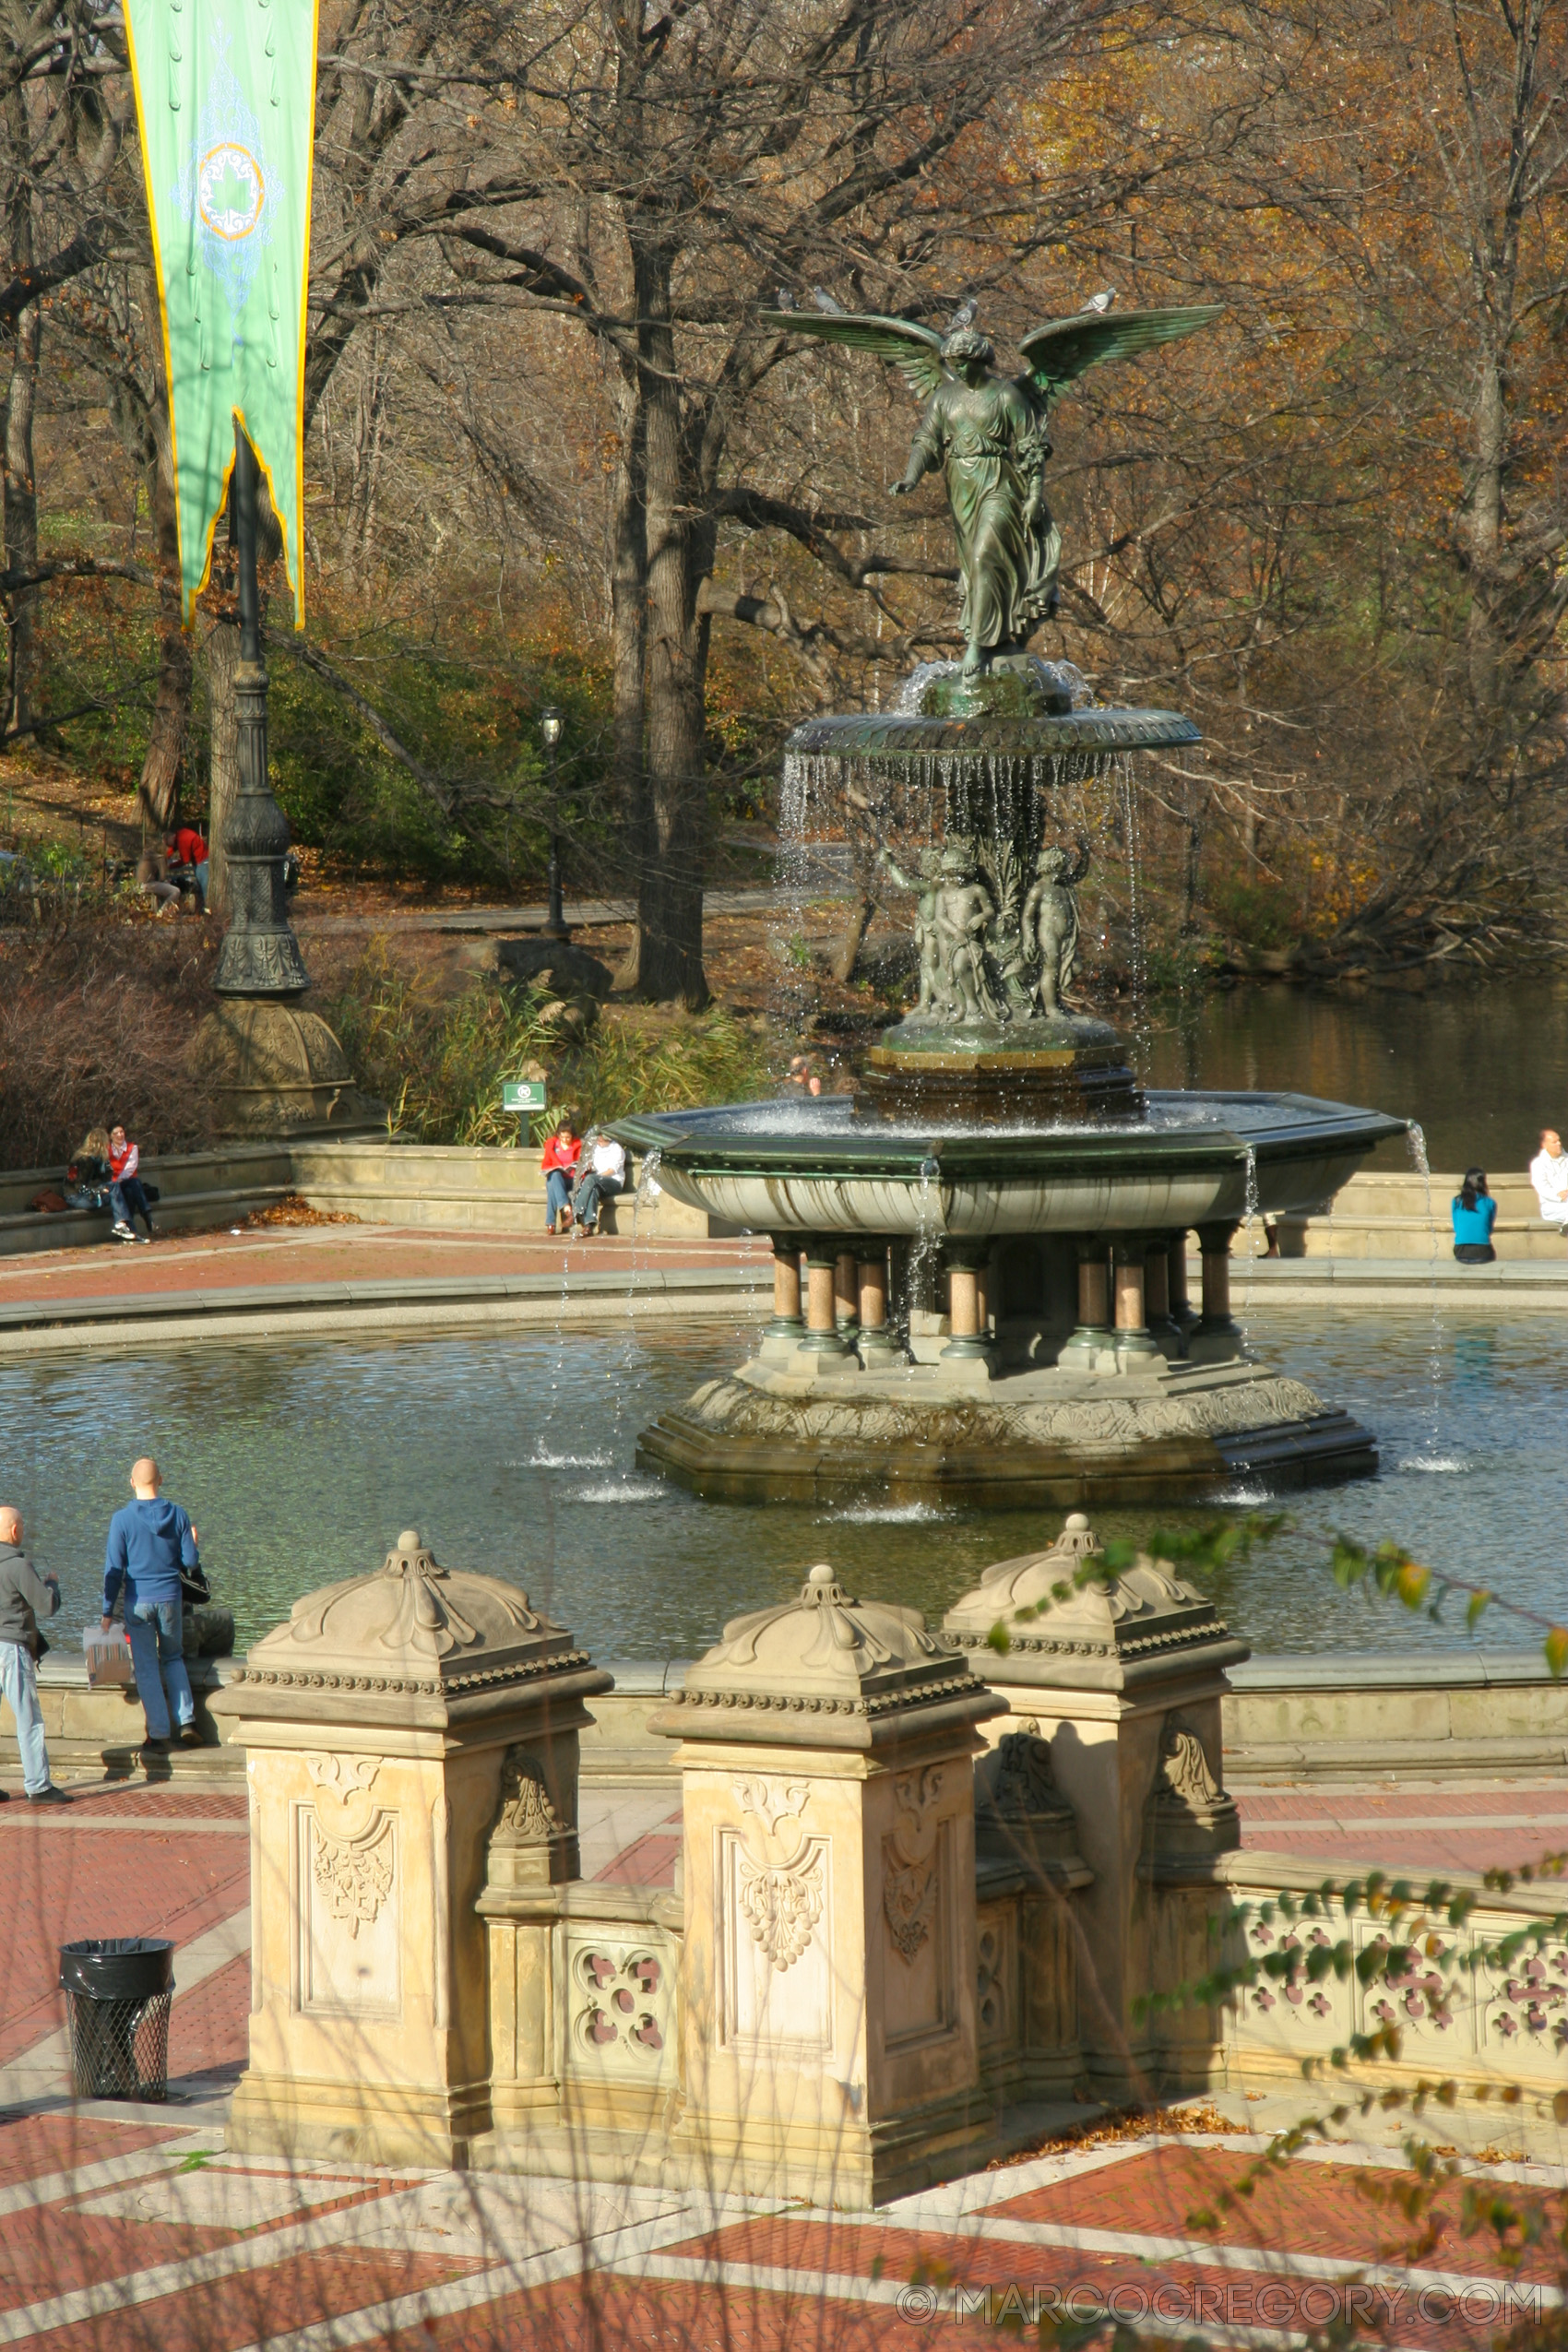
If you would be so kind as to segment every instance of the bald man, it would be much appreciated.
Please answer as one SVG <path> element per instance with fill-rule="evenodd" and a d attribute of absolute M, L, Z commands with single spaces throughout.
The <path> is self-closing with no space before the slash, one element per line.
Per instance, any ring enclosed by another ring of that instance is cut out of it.
<path fill-rule="evenodd" d="M 132 1466 L 133 1500 L 113 1515 L 109 1528 L 104 1571 L 102 1627 L 108 1632 L 122 1585 L 125 1588 L 125 1624 L 146 1720 L 144 1752 L 167 1753 L 172 1744 L 171 1706 L 183 1746 L 203 1745 L 194 1720 L 194 1700 L 183 1654 L 183 1607 L 181 1566 L 199 1567 L 196 1532 L 184 1510 L 162 1498 L 160 1472 L 152 1457 L 143 1456 Z"/>
<path fill-rule="evenodd" d="M 52 1618 L 61 1607 L 59 1586 L 55 1576 L 40 1577 L 22 1548 L 24 1532 L 20 1513 L 13 1506 L 0 1504 L 0 1687 L 15 1720 L 26 1793 L 30 1803 L 67 1803 L 67 1796 L 52 1783 L 37 1691 L 36 1666 L 39 1618 Z"/>

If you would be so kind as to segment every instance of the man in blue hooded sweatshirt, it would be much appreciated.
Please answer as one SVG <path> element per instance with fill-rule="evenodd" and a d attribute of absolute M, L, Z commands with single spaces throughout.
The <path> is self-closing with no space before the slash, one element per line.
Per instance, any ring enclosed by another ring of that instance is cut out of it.
<path fill-rule="evenodd" d="M 135 1499 L 113 1515 L 109 1528 L 104 1572 L 102 1627 L 108 1632 L 122 1582 L 125 1588 L 125 1622 L 147 1725 L 146 1751 L 165 1753 L 171 1746 L 170 1701 L 172 1705 L 182 1745 L 199 1746 L 203 1741 L 194 1721 L 194 1700 L 184 1659 L 181 1565 L 199 1566 L 196 1532 L 184 1510 L 160 1497 L 160 1474 L 152 1457 L 139 1457 L 130 1472 Z"/>

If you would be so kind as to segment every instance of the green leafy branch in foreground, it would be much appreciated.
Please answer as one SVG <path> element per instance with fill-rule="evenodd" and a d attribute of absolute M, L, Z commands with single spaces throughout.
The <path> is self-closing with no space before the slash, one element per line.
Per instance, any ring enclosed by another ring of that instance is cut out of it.
<path fill-rule="evenodd" d="M 1482 1900 L 1481 1893 L 1435 1879 L 1419 1893 L 1409 1881 L 1374 1870 L 1344 1883 L 1326 1878 L 1315 1891 L 1235 1905 L 1216 1926 L 1222 1935 L 1249 1931 L 1257 1939 L 1272 1942 L 1277 1924 L 1286 1931 L 1274 1949 L 1213 1968 L 1205 1976 L 1170 1991 L 1139 1996 L 1134 2009 L 1141 2016 L 1196 2004 L 1210 2007 L 1233 2004 L 1237 1994 L 1260 1983 L 1319 1984 L 1331 1976 L 1343 1982 L 1353 1974 L 1363 1986 L 1383 1982 L 1401 1995 L 1419 1994 L 1432 2023 L 1446 2024 L 1451 1978 L 1489 1969 L 1510 1974 L 1526 1954 L 1568 1936 L 1568 1912 L 1557 1912 L 1463 1953 L 1443 1931 L 1465 1927 Z M 1503 1894 L 1568 1873 L 1568 1853 L 1555 1852 L 1515 1871 L 1493 1868 L 1480 1878 L 1483 1890 Z M 1392 2025 L 1350 2041 L 1327 2058 L 1303 2061 L 1303 2073 L 1398 2053 L 1387 2046 Z M 1336 1905 L 1348 1922 L 1360 1914 L 1380 1923 L 1381 1933 L 1358 1950 L 1348 1934 L 1332 1942 L 1319 1925 L 1304 1945 L 1293 1930 L 1304 1924 L 1325 1921 Z M 1568 2023 L 1555 2031 L 1559 2048 L 1568 2045 Z"/>
<path fill-rule="evenodd" d="M 1334 1534 L 1328 1558 L 1329 1570 L 1341 1589 L 1375 1591 L 1435 1623 L 1443 1622 L 1443 1608 L 1452 1594 L 1466 1595 L 1465 1630 L 1473 1635 L 1487 1610 L 1497 1610 L 1538 1631 L 1545 1664 L 1552 1680 L 1562 1680 L 1568 1668 L 1568 1627 L 1462 1576 L 1425 1566 L 1397 1544 L 1386 1539 L 1371 1550 L 1340 1529 Z M 1217 1575 L 1292 1525 L 1285 1513 L 1228 1520 L 1215 1519 L 1191 1530 L 1156 1530 L 1143 1546 L 1119 1539 L 1085 1558 L 1071 1578 L 1063 1578 L 1037 1603 L 1014 1612 L 1011 1624 L 1035 1621 L 1089 1584 L 1109 1582 L 1146 1556 L 1169 1568 Z M 992 1648 L 1004 1655 L 1011 1645 L 1008 1626 L 999 1620 L 987 1635 Z"/>
<path fill-rule="evenodd" d="M 1568 1667 L 1568 1628 L 1482 1586 L 1446 1571 L 1434 1571 L 1420 1563 L 1400 1547 L 1386 1539 L 1371 1550 L 1342 1532 L 1336 1532 L 1330 1557 L 1331 1573 L 1343 1590 L 1371 1586 L 1384 1596 L 1397 1599 L 1408 1610 L 1425 1614 L 1431 1622 L 1441 1622 L 1443 1606 L 1452 1593 L 1467 1595 L 1465 1615 L 1466 1631 L 1473 1634 L 1488 1609 L 1497 1609 L 1540 1630 L 1543 1658 L 1553 1680 L 1560 1680 Z"/>
<path fill-rule="evenodd" d="M 1254 1546 L 1266 1541 L 1289 1524 L 1285 1514 L 1271 1515 L 1253 1515 L 1242 1520 L 1213 1521 L 1194 1531 L 1156 1534 L 1144 1548 L 1125 1539 L 1115 1539 L 1098 1551 L 1084 1555 L 1071 1575 L 1059 1579 L 1040 1599 L 1014 1610 L 1008 1622 L 998 1620 L 986 1635 L 990 1647 L 1004 1656 L 1011 1647 L 1010 1627 L 1036 1621 L 1090 1585 L 1107 1585 L 1147 1555 L 1166 1565 L 1191 1565 L 1214 1572 L 1248 1557 Z"/>
<path fill-rule="evenodd" d="M 1293 1989 L 1355 1978 L 1365 1990 L 1381 1986 L 1412 2015 L 1441 2025 L 1452 2022 L 1449 2005 L 1467 1977 L 1476 1996 L 1483 1972 L 1528 1978 L 1547 1945 L 1568 1939 L 1568 1911 L 1545 1912 L 1509 1932 L 1462 1946 L 1458 1937 L 1489 1895 L 1504 1895 L 1568 1874 L 1568 1852 L 1552 1852 L 1518 1870 L 1489 1869 L 1469 1887 L 1435 1878 L 1423 1885 L 1374 1870 L 1348 1880 L 1324 1879 L 1315 1890 L 1233 1905 L 1210 1929 L 1233 1954 L 1241 1937 L 1244 1957 L 1223 1960 L 1193 1981 L 1134 2002 L 1137 2016 L 1193 2007 L 1234 2008 L 1253 1987 Z M 1356 2069 L 1397 2066 L 1405 2046 L 1402 2029 L 1385 1999 L 1377 2026 L 1300 2064 L 1306 2082 L 1339 2078 L 1345 2095 L 1275 2135 L 1241 2175 L 1185 2217 L 1190 2229 L 1212 2232 L 1255 2194 L 1260 2182 L 1313 2142 L 1331 2145 L 1356 2119 L 1405 2112 L 1417 2123 L 1431 2109 L 1455 2109 L 1462 2091 L 1453 2077 L 1351 2085 Z M 1562 2279 L 1568 2279 L 1568 2219 L 1543 2197 L 1515 2196 L 1507 2185 L 1466 2175 L 1463 2159 L 1412 2131 L 1401 2144 L 1409 2177 L 1388 2184 L 1357 2175 L 1359 2192 L 1396 2208 L 1415 2234 L 1402 2259 L 1418 2263 L 1437 2246 L 1448 2223 L 1438 2202 L 1457 2181 L 1459 2234 L 1489 2237 L 1496 2260 L 1516 2269 L 1526 2249 L 1550 2244 Z M 1374 1591 L 1435 1621 L 1450 1591 L 1466 1592 L 1467 1631 L 1494 1606 L 1539 1629 L 1548 1670 L 1558 1680 L 1568 1664 L 1568 1630 L 1484 1586 L 1427 1568 L 1391 1541 L 1369 1549 L 1341 1532 L 1335 1537 L 1328 1564 L 1341 1588 Z M 1146 1552 L 1167 1565 L 1212 1571 L 1225 1567 L 1287 1523 L 1279 1516 L 1152 1536 Z M 1039 2342 L 1062 2352 L 1100 2342 L 1125 2352 L 1175 2341 L 1164 2331 L 1157 2338 L 1108 2312 L 1071 2323 L 1041 2322 Z M 1519 2083 L 1466 2085 L 1466 2099 L 1515 2112 L 1525 2108 L 1568 2126 L 1568 2089 L 1534 2097 Z M 1039 1614 L 1091 1579 L 1111 1575 L 1137 1557 L 1135 1547 L 1122 1543 L 1028 1613 Z M 1330 1931 L 1336 1909 L 1347 1925 L 1362 1915 L 1379 1928 L 1368 1942 Z M 1358 2340 L 1337 2322 L 1304 2340 L 1325 2346 Z M 1554 2028 L 1559 2053 L 1568 2050 L 1568 2021 Z M 1520 2348 L 1547 2339 L 1526 2331 L 1515 2339 Z M 1006 1647 L 1005 1627 L 997 1627 L 992 1644 Z"/>

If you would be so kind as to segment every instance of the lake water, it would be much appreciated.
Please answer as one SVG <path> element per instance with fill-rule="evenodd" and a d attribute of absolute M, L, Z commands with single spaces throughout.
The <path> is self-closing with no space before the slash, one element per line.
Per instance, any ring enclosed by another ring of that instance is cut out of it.
<path fill-rule="evenodd" d="M 81 1623 L 96 1614 L 104 1531 L 136 1454 L 150 1446 L 200 1529 L 216 1598 L 235 1608 L 243 1648 L 313 1586 L 375 1567 L 401 1527 L 417 1525 L 445 1563 L 515 1577 L 602 1658 L 690 1657 L 713 1641 L 728 1616 L 788 1595 L 813 1561 L 830 1558 L 852 1589 L 940 1614 L 991 1561 L 1042 1547 L 1059 1531 L 1062 1515 L 726 1506 L 699 1501 L 634 1470 L 636 1435 L 651 1418 L 752 1351 L 755 1329 L 706 1324 L 696 1336 L 617 1331 L 239 1345 L 0 1366 L 0 1492 L 22 1506 L 35 1559 L 60 1571 L 66 1602 L 56 1646 L 77 1651 Z M 1351 1318 L 1279 1313 L 1250 1318 L 1254 1346 L 1380 1433 L 1384 1468 L 1379 1479 L 1291 1498 L 1292 1530 L 1229 1575 L 1216 1598 L 1258 1651 L 1457 1646 L 1465 1633 L 1337 1593 L 1324 1566 L 1331 1530 L 1396 1538 L 1435 1568 L 1478 1578 L 1554 1617 L 1568 1613 L 1562 1396 L 1568 1371 L 1568 1332 L 1554 1315 Z M 1105 1534 L 1142 1535 L 1183 1515 L 1106 1511 L 1096 1519 Z M 1485 1628 L 1493 1646 L 1531 1638 L 1497 1616 Z"/>
<path fill-rule="evenodd" d="M 1522 1170 L 1535 1152 L 1543 1124 L 1568 1134 L 1568 981 L 1555 979 L 1449 989 L 1417 997 L 1372 989 L 1359 996 L 1312 992 L 1286 985 L 1247 985 L 1184 999 L 1153 1001 L 1139 1014 L 1110 1013 L 1126 1028 L 1139 1075 L 1150 1086 L 1291 1089 L 1420 1121 L 1433 1169 L 1457 1171 L 1474 1161 L 1493 1170 Z M 1408 1164 L 1403 1146 L 1383 1146 L 1369 1165 L 1396 1170 Z"/>

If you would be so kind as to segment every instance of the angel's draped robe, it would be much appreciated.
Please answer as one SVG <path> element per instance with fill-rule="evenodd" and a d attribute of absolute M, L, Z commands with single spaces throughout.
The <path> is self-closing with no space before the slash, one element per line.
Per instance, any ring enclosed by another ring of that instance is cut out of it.
<path fill-rule="evenodd" d="M 1053 610 L 1060 540 L 1039 492 L 1047 446 L 1043 421 L 1017 383 L 992 376 L 976 386 L 953 379 L 941 385 L 927 404 L 913 447 L 925 470 L 943 469 L 958 544 L 962 575 L 961 624 L 967 640 L 987 649 L 1021 645 L 1033 624 Z"/>

